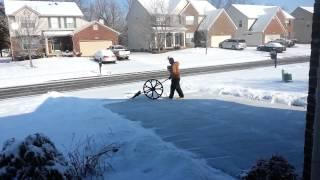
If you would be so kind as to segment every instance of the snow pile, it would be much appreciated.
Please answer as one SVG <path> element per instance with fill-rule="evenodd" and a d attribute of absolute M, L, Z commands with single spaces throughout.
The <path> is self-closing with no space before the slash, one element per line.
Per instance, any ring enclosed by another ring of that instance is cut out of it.
<path fill-rule="evenodd" d="M 26 137 L 24 141 L 20 142 L 13 139 L 8 140 L 4 143 L 2 151 L 0 154 L 0 179 L 31 179 L 35 177 L 38 177 L 42 179 L 46 179 L 50 178 L 57 179 L 63 179 L 70 178 L 71 176 L 69 167 L 62 154 L 58 151 L 53 143 L 49 139 L 49 138 L 41 134 L 34 134 Z"/>
<path fill-rule="evenodd" d="M 273 91 L 259 89 L 255 89 L 244 87 L 238 86 L 234 86 L 218 85 L 210 87 L 200 87 L 188 86 L 184 89 L 187 89 L 189 93 L 190 92 L 209 93 L 210 95 L 219 96 L 231 96 L 244 98 L 252 100 L 262 101 L 269 102 L 275 104 L 283 104 L 291 106 L 295 106 L 304 107 L 307 105 L 307 94 L 295 92 Z"/>
<path fill-rule="evenodd" d="M 224 87 L 217 88 L 209 91 L 212 92 L 217 92 L 217 95 L 229 95 L 237 97 L 243 97 L 252 100 L 265 101 L 278 104 L 285 104 L 291 106 L 298 106 L 305 107 L 307 104 L 307 95 L 302 93 L 287 92 L 275 91 L 268 91 L 264 90 L 247 88 L 243 87 L 236 87 L 238 86 L 232 87 L 226 86 Z"/>

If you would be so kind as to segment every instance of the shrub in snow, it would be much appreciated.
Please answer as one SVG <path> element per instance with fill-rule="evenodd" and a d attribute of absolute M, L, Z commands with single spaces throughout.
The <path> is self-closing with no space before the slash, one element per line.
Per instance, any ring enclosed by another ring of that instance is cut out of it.
<path fill-rule="evenodd" d="M 259 160 L 256 165 L 252 167 L 250 171 L 244 175 L 242 175 L 242 179 L 247 180 L 296 180 L 298 176 L 295 172 L 295 168 L 286 161 L 283 157 L 279 156 L 272 156 L 271 159 L 267 160 Z"/>
<path fill-rule="evenodd" d="M 0 179 L 63 179 L 68 179 L 72 178 L 70 168 L 67 162 L 64 158 L 62 154 L 56 149 L 55 145 L 51 142 L 49 138 L 41 134 L 34 134 L 26 137 L 24 141 L 19 142 L 14 139 L 10 139 L 4 143 L 2 151 L 0 153 Z"/>
<path fill-rule="evenodd" d="M 104 174 L 108 168 L 112 168 L 110 164 L 106 162 L 106 158 L 111 157 L 114 153 L 118 152 L 119 148 L 118 145 L 114 144 L 107 145 L 102 147 L 96 143 L 92 137 L 87 137 L 87 139 L 76 146 L 75 149 L 68 153 L 68 157 L 71 167 L 72 174 L 76 177 L 89 178 L 100 179 L 104 179 Z"/>

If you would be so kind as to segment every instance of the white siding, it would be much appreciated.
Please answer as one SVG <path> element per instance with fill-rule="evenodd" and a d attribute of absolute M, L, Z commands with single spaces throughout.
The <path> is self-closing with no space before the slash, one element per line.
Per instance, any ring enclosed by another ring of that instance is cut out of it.
<path fill-rule="evenodd" d="M 249 27 L 248 26 L 248 18 L 240 12 L 235 8 L 232 5 L 231 7 L 227 9 L 227 12 L 230 17 L 233 21 L 237 27 L 238 28 L 237 31 L 239 33 L 247 32 Z M 242 27 L 239 27 L 239 22 L 242 21 Z"/>
<path fill-rule="evenodd" d="M 261 33 L 238 33 L 235 35 L 236 37 L 237 38 L 246 40 L 247 45 L 250 46 L 257 46 L 263 44 L 263 34 Z"/>
<path fill-rule="evenodd" d="M 136 50 L 145 49 L 143 50 L 149 49 L 150 45 L 151 37 L 151 31 L 152 33 L 151 26 L 151 18 L 148 12 L 135 0 L 133 3 L 131 8 L 127 16 L 128 28 L 128 45 L 129 49 Z"/>
<path fill-rule="evenodd" d="M 294 21 L 294 37 L 301 43 L 311 43 L 312 25 L 312 14 L 300 8 L 298 8 L 291 14 L 296 18 Z"/>

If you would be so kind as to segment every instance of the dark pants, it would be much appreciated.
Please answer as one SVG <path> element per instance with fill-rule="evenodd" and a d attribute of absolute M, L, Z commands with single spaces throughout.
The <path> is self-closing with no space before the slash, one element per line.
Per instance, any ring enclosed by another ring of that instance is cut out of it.
<path fill-rule="evenodd" d="M 169 97 L 171 99 L 173 98 L 175 90 L 177 90 L 178 93 L 181 98 L 185 97 L 184 96 L 184 95 L 181 89 L 180 84 L 180 78 L 178 79 L 172 78 L 171 83 L 171 89 Z"/>

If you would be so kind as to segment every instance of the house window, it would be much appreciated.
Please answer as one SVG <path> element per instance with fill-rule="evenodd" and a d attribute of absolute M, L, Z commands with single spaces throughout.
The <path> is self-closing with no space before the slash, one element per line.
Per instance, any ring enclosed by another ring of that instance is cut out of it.
<path fill-rule="evenodd" d="M 35 50 L 40 48 L 40 43 L 39 39 L 35 38 L 28 39 L 27 37 L 26 37 L 22 39 L 22 49 L 27 50 L 32 49 L 30 50 Z"/>
<path fill-rule="evenodd" d="M 239 22 L 239 27 L 242 28 L 243 27 L 243 23 L 241 19 Z"/>
<path fill-rule="evenodd" d="M 66 18 L 66 28 L 75 28 L 76 26 L 75 22 L 75 18 Z"/>
<path fill-rule="evenodd" d="M 165 23 L 165 16 L 157 16 L 156 19 L 156 25 L 161 25 Z"/>
<path fill-rule="evenodd" d="M 96 24 L 93 25 L 93 30 L 96 31 L 98 30 L 98 25 Z"/>
<path fill-rule="evenodd" d="M 22 20 L 21 23 L 21 28 L 35 28 L 35 22 L 31 20 Z"/>
<path fill-rule="evenodd" d="M 194 33 L 186 33 L 186 39 L 193 39 L 194 37 Z"/>
<path fill-rule="evenodd" d="M 194 16 L 186 16 L 186 25 L 193 25 L 194 23 Z"/>
<path fill-rule="evenodd" d="M 49 18 L 49 27 L 53 29 L 58 29 L 59 27 L 59 22 L 58 18 L 54 17 L 50 17 L 52 18 Z"/>
<path fill-rule="evenodd" d="M 286 20 L 285 22 L 286 26 L 290 26 L 291 25 L 291 21 L 290 20 Z"/>

